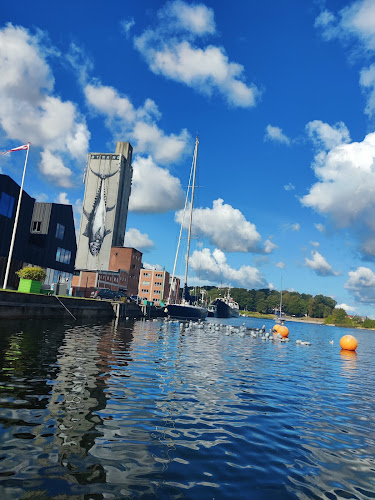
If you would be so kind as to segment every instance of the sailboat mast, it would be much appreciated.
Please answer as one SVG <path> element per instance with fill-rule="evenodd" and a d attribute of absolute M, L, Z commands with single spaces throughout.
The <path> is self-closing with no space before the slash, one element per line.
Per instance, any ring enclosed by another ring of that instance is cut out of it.
<path fill-rule="evenodd" d="M 187 248 L 186 259 L 185 273 L 184 282 L 184 288 L 187 284 L 188 267 L 190 248 L 191 234 L 192 226 L 193 208 L 195 188 L 196 169 L 199 139 L 196 136 L 196 140 L 194 154 L 194 164 L 193 175 L 192 188 L 191 197 L 190 216 L 188 234 Z"/>
<path fill-rule="evenodd" d="M 187 206 L 189 197 L 189 191 L 191 183 L 191 181 L 194 169 L 194 161 L 195 153 L 194 153 L 191 167 L 187 191 L 186 194 L 185 202 L 180 230 L 177 248 L 174 264 L 171 282 L 170 284 L 168 300 L 168 304 L 172 303 L 171 302 L 172 287 L 175 286 L 175 275 L 176 267 L 179 253 L 180 243 L 181 245 L 182 234 L 184 223 Z"/>
<path fill-rule="evenodd" d="M 282 277 L 281 279 L 281 283 L 280 298 L 280 311 L 279 316 L 281 320 L 282 308 Z"/>

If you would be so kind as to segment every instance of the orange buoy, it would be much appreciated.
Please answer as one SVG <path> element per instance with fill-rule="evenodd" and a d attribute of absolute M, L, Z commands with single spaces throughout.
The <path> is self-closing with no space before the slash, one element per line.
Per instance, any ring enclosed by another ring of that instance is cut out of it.
<path fill-rule="evenodd" d="M 289 333 L 289 329 L 285 326 L 281 325 L 278 330 L 277 333 L 278 333 L 284 338 L 288 337 Z"/>
<path fill-rule="evenodd" d="M 355 337 L 351 335 L 344 335 L 340 340 L 340 345 L 342 349 L 350 351 L 355 351 L 358 345 L 358 343 Z"/>
<path fill-rule="evenodd" d="M 279 329 L 279 327 L 280 329 L 282 325 L 278 324 L 276 324 L 275 326 L 274 324 L 273 331 L 274 329 L 274 334 L 278 333 Z"/>

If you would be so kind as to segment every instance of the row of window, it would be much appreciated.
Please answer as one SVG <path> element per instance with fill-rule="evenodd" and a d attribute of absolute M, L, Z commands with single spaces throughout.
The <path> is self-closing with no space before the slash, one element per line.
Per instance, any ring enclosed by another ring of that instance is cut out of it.
<path fill-rule="evenodd" d="M 71 251 L 58 247 L 56 253 L 56 261 L 59 262 L 66 264 L 69 264 L 71 259 Z"/>
<path fill-rule="evenodd" d="M 163 276 L 163 274 L 161 273 L 155 273 L 155 278 L 162 278 Z M 143 275 L 145 277 L 150 277 L 151 275 L 152 274 L 148 272 L 144 272 Z"/>
<path fill-rule="evenodd" d="M 150 285 L 150 281 L 146 280 L 144 280 L 143 282 L 142 280 L 142 285 L 150 286 L 148 285 Z M 162 282 L 160 282 L 156 281 L 155 283 L 154 281 L 154 286 L 162 286 Z"/>
<path fill-rule="evenodd" d="M 153 294 L 158 295 L 162 294 L 161 293 L 161 290 L 155 290 L 154 289 Z M 147 289 L 141 289 L 141 293 L 145 293 L 148 294 L 149 292 L 149 290 Z"/>
<path fill-rule="evenodd" d="M 114 155 L 106 154 L 100 155 L 96 154 L 92 154 L 91 157 L 91 159 L 99 159 L 108 160 L 112 159 L 113 160 L 119 160 L 119 155 Z"/>

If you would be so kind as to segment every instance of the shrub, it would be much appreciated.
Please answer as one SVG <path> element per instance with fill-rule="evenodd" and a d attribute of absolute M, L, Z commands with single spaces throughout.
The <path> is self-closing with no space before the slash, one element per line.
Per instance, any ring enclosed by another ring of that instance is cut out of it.
<path fill-rule="evenodd" d="M 43 282 L 45 280 L 46 276 L 46 272 L 40 267 L 25 267 L 16 272 L 17 275 L 22 279 L 26 279 L 35 281 L 39 281 Z"/>

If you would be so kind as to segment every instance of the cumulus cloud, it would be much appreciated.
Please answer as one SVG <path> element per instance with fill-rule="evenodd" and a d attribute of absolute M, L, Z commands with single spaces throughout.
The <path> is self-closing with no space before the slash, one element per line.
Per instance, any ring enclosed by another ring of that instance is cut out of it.
<path fill-rule="evenodd" d="M 157 165 L 150 156 L 146 158 L 137 156 L 133 162 L 133 175 L 131 195 L 129 201 L 129 211 L 142 212 L 160 213 L 172 210 L 176 210 L 182 207 L 184 202 L 184 194 L 181 187 L 180 180 L 172 175 L 168 170 Z"/>
<path fill-rule="evenodd" d="M 292 231 L 295 232 L 299 231 L 301 226 L 300 225 L 297 221 L 296 223 L 292 223 L 284 224 L 284 230 L 288 231 Z"/>
<path fill-rule="evenodd" d="M 284 144 L 290 145 L 291 141 L 290 140 L 283 132 L 281 128 L 275 126 L 267 125 L 266 129 L 266 133 L 264 139 L 266 141 L 272 141 Z"/>
<path fill-rule="evenodd" d="M 310 122 L 306 125 L 306 129 L 308 134 L 310 138 L 318 147 L 322 149 L 329 150 L 341 144 L 350 142 L 350 135 L 348 130 L 346 126 L 343 122 L 339 122 L 332 126 L 319 120 L 315 120 Z"/>
<path fill-rule="evenodd" d="M 316 248 L 320 246 L 320 243 L 315 241 L 310 241 L 310 243 L 312 246 L 316 247 Z"/>
<path fill-rule="evenodd" d="M 327 10 L 322 11 L 316 20 L 315 25 L 321 31 L 323 38 L 327 40 L 338 39 L 346 42 L 349 40 L 355 42 L 353 51 L 356 58 L 362 57 L 366 58 L 369 54 L 373 54 L 375 47 L 375 4 L 373 0 L 358 0 L 340 10 L 337 15 Z M 368 95 L 368 100 L 365 112 L 372 115 L 375 110 L 375 97 L 374 93 L 375 83 L 375 77 L 374 66 L 361 71 L 360 82 L 364 90 Z"/>
<path fill-rule="evenodd" d="M 348 305 L 344 303 L 340 304 L 337 304 L 336 307 L 338 309 L 343 309 L 349 314 L 355 313 L 357 310 L 357 308 L 353 306 Z"/>
<path fill-rule="evenodd" d="M 120 21 L 121 30 L 125 35 L 128 39 L 131 29 L 135 24 L 134 18 L 127 18 L 129 19 L 124 19 Z"/>
<path fill-rule="evenodd" d="M 280 261 L 276 263 L 275 266 L 281 269 L 283 269 L 287 266 L 286 265 L 283 261 Z"/>
<path fill-rule="evenodd" d="M 162 266 L 161 266 L 157 264 L 150 264 L 146 262 L 142 262 L 142 265 L 144 269 L 157 270 L 163 270 Z"/>
<path fill-rule="evenodd" d="M 156 124 L 162 116 L 156 103 L 148 97 L 140 107 L 135 107 L 129 97 L 118 92 L 115 88 L 103 85 L 98 81 L 92 81 L 84 85 L 84 91 L 87 103 L 91 110 L 104 116 L 106 125 L 113 135 L 115 140 L 122 140 L 127 137 L 137 153 L 133 158 L 133 180 L 132 189 L 128 210 L 146 213 L 160 213 L 181 208 L 184 197 L 179 179 L 171 174 L 166 165 L 180 160 L 191 143 L 191 137 L 185 128 L 178 134 L 167 134 Z"/>
<path fill-rule="evenodd" d="M 312 186 L 308 194 L 301 198 L 301 203 L 314 209 L 320 213 L 330 215 L 339 227 L 354 225 L 358 227 L 364 222 L 371 230 L 375 216 L 375 202 L 373 194 L 375 187 L 375 133 L 369 133 L 362 142 L 354 142 L 347 144 L 339 144 L 327 152 L 321 150 L 316 156 L 313 164 L 313 168 L 319 181 Z"/>
<path fill-rule="evenodd" d="M 70 186 L 71 169 L 65 166 L 59 155 L 64 154 L 71 160 L 83 161 L 86 157 L 90 135 L 85 122 L 74 103 L 62 99 L 53 95 L 54 87 L 54 78 L 50 67 L 47 61 L 47 57 L 56 55 L 53 49 L 45 45 L 41 34 L 33 35 L 25 29 L 8 24 L 0 32 L 0 71 L 1 75 L 0 84 L 0 125 L 8 139 L 24 142 L 29 141 L 35 146 L 44 148 L 40 169 L 47 178 L 58 185 L 66 187 Z M 51 158 L 51 164 L 46 164 Z"/>
<path fill-rule="evenodd" d="M 138 249 L 143 251 L 148 250 L 154 246 L 154 242 L 149 238 L 148 234 L 142 233 L 136 228 L 131 228 L 126 231 L 124 241 L 124 246 Z"/>
<path fill-rule="evenodd" d="M 325 230 L 325 226 L 323 224 L 319 223 L 315 223 L 314 226 L 319 232 L 324 232 Z"/>
<path fill-rule="evenodd" d="M 67 188 L 72 187 L 72 181 L 71 179 L 72 173 L 71 169 L 65 166 L 63 160 L 58 156 L 54 154 L 46 148 L 45 150 L 41 152 L 41 160 L 39 166 L 41 173 L 49 180 L 59 186 Z"/>
<path fill-rule="evenodd" d="M 333 270 L 332 266 L 328 264 L 325 258 L 317 251 L 312 251 L 311 253 L 312 259 L 305 258 L 305 265 L 311 269 L 319 276 L 337 276 L 339 273 Z"/>
<path fill-rule="evenodd" d="M 369 268 L 360 266 L 356 270 L 348 272 L 349 278 L 344 287 L 350 291 L 358 301 L 363 302 L 375 303 L 375 275 L 373 271 Z"/>
<path fill-rule="evenodd" d="M 286 185 L 284 185 L 284 189 L 287 191 L 290 191 L 295 190 L 295 186 L 291 183 L 290 183 Z"/>
<path fill-rule="evenodd" d="M 227 263 L 225 253 L 216 248 L 211 254 L 211 249 L 205 248 L 203 249 L 194 251 L 189 260 L 190 269 L 198 273 L 200 277 L 214 283 L 224 281 L 229 284 L 247 288 L 263 288 L 267 287 L 267 282 L 263 274 L 257 269 L 253 267 L 244 265 L 237 270 L 233 268 Z"/>
<path fill-rule="evenodd" d="M 243 252 L 270 253 L 275 246 L 271 241 L 266 242 L 264 247 L 261 242 L 261 236 L 256 229 L 255 225 L 247 220 L 240 210 L 234 208 L 219 198 L 213 202 L 213 208 L 194 208 L 193 223 L 192 231 L 196 234 L 209 239 L 212 244 L 225 251 L 230 252 Z M 183 210 L 176 213 L 175 218 L 176 222 L 181 223 L 183 216 Z M 187 227 L 188 223 L 187 217 L 185 217 L 184 226 Z"/>
<path fill-rule="evenodd" d="M 158 22 L 155 28 L 149 28 L 142 34 L 134 39 L 136 49 L 142 54 L 149 66 L 150 70 L 156 74 L 160 74 L 175 81 L 183 83 L 203 94 L 210 95 L 214 92 L 222 94 L 230 105 L 240 107 L 250 107 L 255 105 L 260 93 L 254 84 L 247 85 L 244 80 L 244 68 L 241 64 L 230 62 L 223 47 L 211 45 L 200 47 L 197 44 L 199 37 L 206 36 L 215 33 L 215 27 L 213 10 L 201 4 L 189 4 L 181 0 L 176 0 L 166 4 L 158 13 L 156 18 Z"/>
<path fill-rule="evenodd" d="M 121 140 L 125 137 L 129 138 L 138 154 L 151 154 L 156 161 L 166 164 L 179 160 L 184 153 L 191 140 L 192 139 L 185 128 L 178 135 L 174 134 L 167 135 L 158 127 L 156 122 L 162 117 L 155 102 L 151 99 L 147 99 L 140 108 L 135 108 L 130 99 L 126 96 L 119 93 L 115 88 L 102 85 L 97 82 L 88 84 L 84 88 L 85 95 L 89 107 L 104 116 L 106 124 L 113 134 L 116 140 Z"/>
<path fill-rule="evenodd" d="M 67 205 L 71 204 L 67 196 L 67 194 L 66 192 L 62 192 L 58 194 L 58 199 L 57 203 Z"/>

